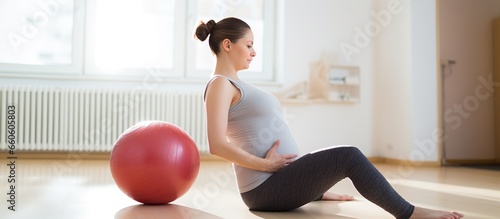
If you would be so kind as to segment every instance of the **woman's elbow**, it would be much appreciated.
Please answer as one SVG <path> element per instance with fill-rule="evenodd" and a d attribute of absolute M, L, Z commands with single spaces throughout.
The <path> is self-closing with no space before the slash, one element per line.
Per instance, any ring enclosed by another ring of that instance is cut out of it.
<path fill-rule="evenodd" d="M 214 147 L 210 146 L 209 147 L 209 152 L 212 156 L 213 155 L 217 156 L 217 151 Z"/>
<path fill-rule="evenodd" d="M 219 157 L 224 158 L 224 154 L 227 153 L 228 142 L 223 140 L 224 139 L 213 139 L 209 138 L 208 141 L 208 145 L 209 153 L 212 155 L 218 156 Z"/>
<path fill-rule="evenodd" d="M 216 144 L 210 144 L 209 142 L 209 152 L 212 156 L 213 155 L 221 157 L 221 147 Z"/>

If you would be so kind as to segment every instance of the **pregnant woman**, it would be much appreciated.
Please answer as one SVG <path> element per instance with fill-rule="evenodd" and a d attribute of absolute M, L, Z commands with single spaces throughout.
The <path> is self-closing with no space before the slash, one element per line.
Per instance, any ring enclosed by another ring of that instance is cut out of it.
<path fill-rule="evenodd" d="M 195 37 L 202 41 L 208 40 L 209 45 L 216 58 L 216 64 L 213 74 L 206 87 L 205 96 L 208 141 L 211 153 L 233 163 L 239 190 L 244 203 L 252 210 L 261 211 L 285 211 L 292 210 L 316 200 L 352 200 L 352 196 L 335 194 L 326 192 L 338 182 L 346 177 L 350 178 L 357 190 L 366 198 L 390 213 L 396 218 L 431 218 L 458 219 L 464 216 L 459 213 L 428 209 L 414 206 L 401 197 L 381 174 L 355 146 L 342 146 L 332 147 L 309 153 L 297 159 L 298 147 L 282 116 L 279 101 L 271 94 L 239 79 L 238 72 L 248 68 L 256 53 L 253 47 L 254 39 L 250 26 L 240 19 L 230 17 L 217 22 L 213 20 L 201 24 L 197 27 Z"/>

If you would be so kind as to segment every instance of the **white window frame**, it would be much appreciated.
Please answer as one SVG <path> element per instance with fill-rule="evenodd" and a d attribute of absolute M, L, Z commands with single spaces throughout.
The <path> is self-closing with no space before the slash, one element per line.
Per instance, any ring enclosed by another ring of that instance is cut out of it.
<path fill-rule="evenodd" d="M 49 74 L 51 75 L 56 74 L 69 75 L 67 74 L 76 75 L 83 73 L 83 63 L 84 33 L 85 1 L 73 0 L 74 2 L 73 26 L 72 45 L 72 64 L 68 65 L 40 65 L 22 64 L 0 63 L 0 72 L 10 74 L 15 74 L 17 75 L 23 73 L 37 76 L 44 74 Z M 39 13 L 45 13 L 41 8 Z M 54 1 L 58 3 L 58 1 Z"/>
<path fill-rule="evenodd" d="M 0 76 L 32 78 L 49 78 L 53 79 L 60 78 L 69 79 L 73 78 L 76 80 L 80 79 L 129 80 L 142 80 L 146 74 L 156 74 L 166 81 L 172 80 L 177 82 L 188 81 L 204 81 L 211 75 L 211 70 L 195 70 L 195 43 L 201 43 L 193 39 L 193 34 L 194 27 L 198 22 L 196 12 L 196 0 L 176 0 L 175 5 L 175 25 L 174 44 L 173 69 L 159 69 L 155 66 L 151 66 L 151 70 L 145 67 L 141 69 L 121 69 L 119 75 L 101 71 L 95 67 L 95 63 L 91 57 L 95 47 L 95 42 L 92 42 L 92 34 L 94 34 L 95 24 L 93 19 L 96 0 L 74 0 L 74 5 L 72 57 L 72 65 L 38 65 L 16 64 L 0 63 Z M 276 33 L 275 23 L 277 19 L 276 6 L 276 1 L 268 0 L 263 0 L 264 12 L 264 42 L 262 47 L 265 51 L 256 51 L 259 56 L 263 56 L 263 68 L 261 72 L 247 72 L 240 74 L 241 78 L 247 79 L 256 82 L 277 82 L 277 74 L 275 70 L 276 51 L 275 40 Z"/>

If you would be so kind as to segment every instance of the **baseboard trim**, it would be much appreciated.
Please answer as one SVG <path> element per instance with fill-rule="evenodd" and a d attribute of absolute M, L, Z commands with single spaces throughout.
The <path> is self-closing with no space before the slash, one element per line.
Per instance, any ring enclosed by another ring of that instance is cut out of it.
<path fill-rule="evenodd" d="M 200 153 L 200 160 L 203 161 L 213 161 L 218 162 L 222 161 L 223 162 L 227 162 L 227 161 L 221 158 L 214 155 L 212 155 L 209 153 Z"/>
<path fill-rule="evenodd" d="M 380 157 L 368 157 L 368 160 L 375 164 L 384 164 L 403 165 L 409 165 L 417 167 L 438 167 L 442 164 L 438 161 L 414 161 L 397 159 Z"/>
<path fill-rule="evenodd" d="M 446 164 L 483 164 L 499 164 L 500 162 L 499 160 L 493 159 L 456 159 L 447 159 L 446 162 Z"/>
<path fill-rule="evenodd" d="M 370 162 L 375 164 L 378 163 L 385 163 L 385 158 L 379 157 L 367 157 Z"/>

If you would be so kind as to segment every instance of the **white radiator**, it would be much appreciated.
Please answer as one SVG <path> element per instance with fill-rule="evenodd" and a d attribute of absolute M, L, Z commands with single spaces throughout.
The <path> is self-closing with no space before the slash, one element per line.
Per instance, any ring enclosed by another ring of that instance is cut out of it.
<path fill-rule="evenodd" d="M 39 87 L 0 87 L 0 150 L 7 150 L 8 134 L 7 122 L 9 106 L 15 106 L 16 126 L 16 151 L 75 151 L 108 152 L 112 149 L 114 142 L 123 131 L 140 121 L 149 120 L 159 120 L 172 123 L 184 129 L 196 142 L 200 152 L 208 152 L 206 137 L 203 101 L 203 96 L 202 92 L 192 93 L 154 91 L 90 89 L 74 88 Z"/>

